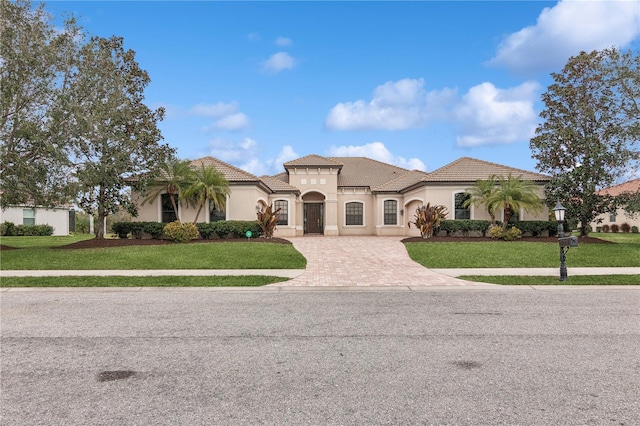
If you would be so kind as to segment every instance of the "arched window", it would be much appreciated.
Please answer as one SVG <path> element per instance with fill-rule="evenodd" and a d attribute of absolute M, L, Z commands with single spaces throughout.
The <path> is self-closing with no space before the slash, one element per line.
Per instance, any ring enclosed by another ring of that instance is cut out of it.
<path fill-rule="evenodd" d="M 276 215 L 277 219 L 277 225 L 284 225 L 284 226 L 288 225 L 288 201 L 284 200 L 276 200 L 274 203 L 274 211 L 280 209 Z"/>
<path fill-rule="evenodd" d="M 363 215 L 364 217 L 364 204 L 360 202 L 349 202 L 345 204 L 345 225 L 364 225 Z"/>
<path fill-rule="evenodd" d="M 466 219 L 470 219 L 470 206 L 465 208 L 462 204 L 471 197 L 465 192 L 460 192 L 455 194 L 455 199 L 454 203 L 455 207 L 455 219 L 458 220 Z"/>
<path fill-rule="evenodd" d="M 384 212 L 384 225 L 397 225 L 397 200 L 385 200 L 383 204 Z"/>

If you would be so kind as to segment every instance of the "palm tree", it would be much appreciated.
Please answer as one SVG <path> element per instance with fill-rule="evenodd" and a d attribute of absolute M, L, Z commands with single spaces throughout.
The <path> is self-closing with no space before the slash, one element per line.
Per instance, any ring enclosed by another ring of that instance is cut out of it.
<path fill-rule="evenodd" d="M 492 224 L 495 224 L 495 213 L 497 209 L 490 202 L 497 190 L 496 175 L 491 175 L 488 180 L 477 180 L 476 183 L 465 193 L 470 196 L 463 202 L 462 207 L 467 208 L 471 205 L 476 207 L 483 205 L 490 216 Z"/>
<path fill-rule="evenodd" d="M 186 160 L 171 159 L 159 165 L 159 176 L 151 182 L 151 191 L 143 201 L 142 205 L 154 200 L 160 195 L 165 193 L 169 195 L 173 210 L 178 221 L 182 222 L 180 212 L 178 208 L 179 200 L 183 197 L 183 193 L 188 186 L 193 176 L 193 171 L 190 166 L 190 161 Z"/>
<path fill-rule="evenodd" d="M 197 223 L 200 214 L 207 200 L 211 200 L 217 210 L 224 210 L 226 203 L 226 197 L 230 192 L 229 187 L 229 183 L 220 172 L 213 167 L 200 164 L 200 167 L 193 170 L 190 182 L 184 191 L 184 195 L 187 199 L 191 199 L 198 207 L 193 223 Z"/>
<path fill-rule="evenodd" d="M 501 176 L 497 178 L 497 188 L 494 194 L 487 200 L 489 205 L 496 211 L 500 209 L 504 211 L 503 231 L 505 230 L 509 221 L 513 216 L 515 212 L 520 210 L 521 208 L 529 212 L 537 212 L 541 210 L 543 206 L 542 200 L 538 195 L 538 189 L 533 182 L 522 180 L 520 176 L 514 178 L 510 173 L 507 178 Z"/>

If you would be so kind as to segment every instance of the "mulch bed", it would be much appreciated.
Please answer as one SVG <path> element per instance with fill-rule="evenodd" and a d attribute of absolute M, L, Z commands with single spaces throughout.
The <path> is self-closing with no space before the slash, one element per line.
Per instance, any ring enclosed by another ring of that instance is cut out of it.
<path fill-rule="evenodd" d="M 263 238 L 221 239 L 201 239 L 183 243 L 178 243 L 169 240 L 155 239 L 92 239 L 81 241 L 72 244 L 56 247 L 58 249 L 76 249 L 93 248 L 116 247 L 148 245 L 154 245 L 195 244 L 221 243 L 230 242 L 268 243 L 285 244 L 291 244 L 290 241 L 280 238 L 275 238 L 267 239 Z"/>
<path fill-rule="evenodd" d="M 156 239 L 96 239 L 94 238 L 67 245 L 54 247 L 58 249 L 76 249 L 93 248 L 116 247 L 148 245 L 166 245 L 179 244 L 172 241 Z M 428 243 L 449 242 L 490 242 L 505 243 L 505 241 L 478 237 L 433 237 L 428 239 L 424 239 L 420 237 L 410 237 L 402 240 L 403 243 L 410 242 Z M 233 242 L 267 243 L 286 244 L 291 244 L 291 242 L 282 238 L 273 238 L 269 239 L 261 238 L 252 238 L 249 240 L 244 238 L 242 239 L 219 239 L 197 240 L 192 241 L 184 244 L 220 243 Z M 557 243 L 558 239 L 555 237 L 525 237 L 516 241 L 535 242 L 548 242 Z M 579 237 L 579 244 L 612 244 L 612 242 L 592 237 Z M 0 251 L 20 249 L 4 245 L 0 245 Z"/>

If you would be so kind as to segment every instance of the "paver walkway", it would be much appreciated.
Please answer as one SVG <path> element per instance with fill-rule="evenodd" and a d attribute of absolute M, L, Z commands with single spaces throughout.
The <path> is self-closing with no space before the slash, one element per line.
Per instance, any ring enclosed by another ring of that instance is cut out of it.
<path fill-rule="evenodd" d="M 358 236 L 341 236 L 337 237 L 315 236 L 304 237 L 288 238 L 297 250 L 301 252 L 307 260 L 307 267 L 302 275 L 287 282 L 272 284 L 272 286 L 427 286 L 486 286 L 486 283 L 473 283 L 431 271 L 410 259 L 401 240 L 405 237 Z"/>

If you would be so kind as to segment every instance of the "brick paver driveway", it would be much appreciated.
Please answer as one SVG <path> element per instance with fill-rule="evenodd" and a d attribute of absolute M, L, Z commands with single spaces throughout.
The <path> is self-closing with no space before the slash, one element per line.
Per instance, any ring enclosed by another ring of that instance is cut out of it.
<path fill-rule="evenodd" d="M 400 237 L 362 236 L 342 236 L 336 237 L 314 236 L 289 238 L 295 248 L 303 254 L 307 260 L 307 267 L 302 275 L 289 281 L 273 285 L 288 286 L 416 286 L 487 285 L 480 283 L 474 283 L 435 273 L 411 260 L 408 255 Z"/>

